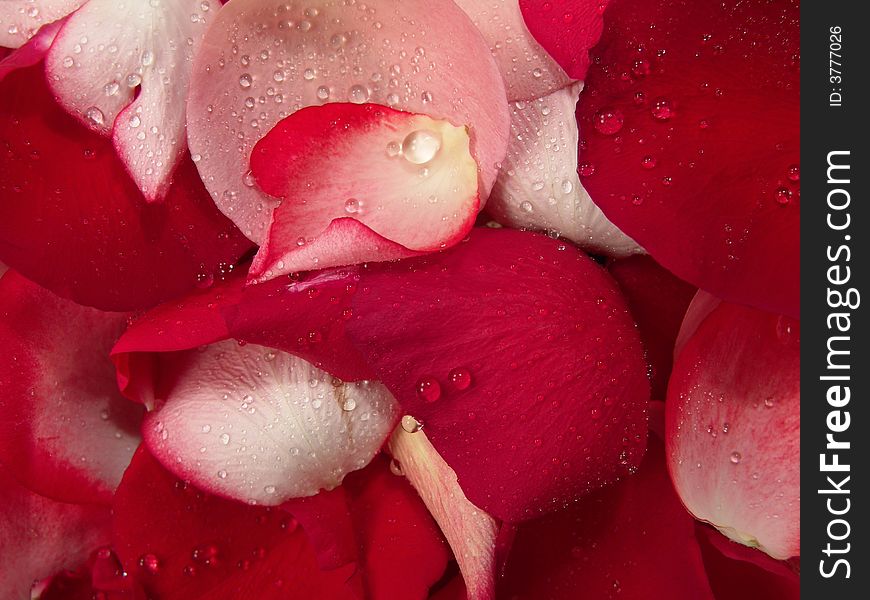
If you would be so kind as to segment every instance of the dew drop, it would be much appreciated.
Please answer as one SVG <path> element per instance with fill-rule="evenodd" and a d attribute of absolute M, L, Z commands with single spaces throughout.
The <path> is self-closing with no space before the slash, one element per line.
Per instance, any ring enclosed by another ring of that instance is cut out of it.
<path fill-rule="evenodd" d="M 346 412 L 351 412 L 356 408 L 357 404 L 355 399 L 351 398 L 344 399 L 342 406 L 342 410 Z"/>
<path fill-rule="evenodd" d="M 520 205 L 520 209 L 525 213 L 529 213 L 533 212 L 534 208 L 532 204 L 531 203 L 527 201 L 523 201 Z"/>
<path fill-rule="evenodd" d="M 389 157 L 393 158 L 399 155 L 402 151 L 402 147 L 400 143 L 395 141 L 392 141 L 387 144 L 386 152 Z"/>
<path fill-rule="evenodd" d="M 224 445 L 228 445 L 230 441 L 230 435 L 226 433 L 222 433 L 219 438 L 220 442 Z"/>
<path fill-rule="evenodd" d="M 367 87 L 363 85 L 358 84 L 351 87 L 349 91 L 349 98 L 350 102 L 358 104 L 364 103 L 368 101 L 370 95 L 370 91 Z"/>
<path fill-rule="evenodd" d="M 673 104 L 666 98 L 657 98 L 653 104 L 651 111 L 652 116 L 657 120 L 662 121 L 667 121 L 673 118 L 676 113 Z"/>
<path fill-rule="evenodd" d="M 426 402 L 431 403 L 437 401 L 441 396 L 441 387 L 438 381 L 433 377 L 429 376 L 425 376 L 418 381 L 416 387 L 418 397 Z"/>
<path fill-rule="evenodd" d="M 105 121 L 105 117 L 103 113 L 97 106 L 92 106 L 86 109 L 85 115 L 88 121 L 96 125 L 103 125 Z"/>
<path fill-rule="evenodd" d="M 401 145 L 404 158 L 413 164 L 425 164 L 433 160 L 440 149 L 441 145 L 441 137 L 438 133 L 425 129 L 421 129 L 410 132 L 404 139 Z"/>
<path fill-rule="evenodd" d="M 113 82 L 107 83 L 104 87 L 104 92 L 106 96 L 113 96 L 117 94 L 120 88 L 120 84 L 116 81 L 111 81 Z"/>
<path fill-rule="evenodd" d="M 153 575 L 159 572 L 160 566 L 159 559 L 154 554 L 148 553 L 140 556 L 138 563 L 141 568 L 148 573 Z"/>
<path fill-rule="evenodd" d="M 778 187 L 775 192 L 775 197 L 776 201 L 779 205 L 784 206 L 788 205 L 791 201 L 792 197 L 792 192 L 788 188 L 782 187 Z"/>
<path fill-rule="evenodd" d="M 219 470 L 217 473 L 218 478 L 222 479 L 226 479 L 227 475 L 227 472 L 224 470 Z"/>
<path fill-rule="evenodd" d="M 327 100 L 330 95 L 330 89 L 326 86 L 319 86 L 316 93 L 319 100 Z"/>
<path fill-rule="evenodd" d="M 604 135 L 613 135 L 617 133 L 622 129 L 624 122 L 624 116 L 620 110 L 609 108 L 603 108 L 596 113 L 593 118 L 593 126 L 598 132 Z"/>
<path fill-rule="evenodd" d="M 461 391 L 466 390 L 471 386 L 472 380 L 472 375 L 470 369 L 463 367 L 457 367 L 450 371 L 448 375 L 448 380 L 454 390 Z"/>
<path fill-rule="evenodd" d="M 345 201 L 344 205 L 344 209 L 346 213 L 351 214 L 355 214 L 359 212 L 360 208 L 360 202 L 355 198 L 350 198 Z"/>
<path fill-rule="evenodd" d="M 741 454 L 739 452 L 735 451 L 730 454 L 730 462 L 734 464 L 739 464 L 742 458 Z"/>
<path fill-rule="evenodd" d="M 578 170 L 579 175 L 583 177 L 589 177 L 594 175 L 596 169 L 594 165 L 589 163 L 583 163 L 579 165 Z"/>
<path fill-rule="evenodd" d="M 799 165 L 795 164 L 788 167 L 788 172 L 787 176 L 790 181 L 795 182 L 799 182 L 800 178 L 800 169 Z"/>
<path fill-rule="evenodd" d="M 239 84 L 243 89 L 247 89 L 252 86 L 253 80 L 250 74 L 245 73 L 240 76 L 239 80 Z"/>
<path fill-rule="evenodd" d="M 657 161 L 656 157 L 650 156 L 644 156 L 641 161 L 641 166 L 645 169 L 652 169 L 656 167 Z"/>

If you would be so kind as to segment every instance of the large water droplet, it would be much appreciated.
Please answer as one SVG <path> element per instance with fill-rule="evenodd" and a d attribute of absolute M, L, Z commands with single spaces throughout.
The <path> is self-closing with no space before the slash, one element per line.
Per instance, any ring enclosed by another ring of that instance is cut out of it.
<path fill-rule="evenodd" d="M 441 396 L 441 387 L 438 381 L 434 377 L 426 376 L 419 380 L 416 387 L 418 397 L 429 403 L 437 401 Z"/>
<path fill-rule="evenodd" d="M 357 84 L 351 87 L 349 91 L 349 100 L 354 103 L 361 104 L 367 102 L 369 98 L 370 94 L 369 90 L 366 86 Z"/>
<path fill-rule="evenodd" d="M 622 129 L 624 122 L 624 116 L 620 110 L 609 108 L 603 108 L 596 113 L 593 119 L 593 126 L 599 132 L 604 135 L 614 135 Z"/>
<path fill-rule="evenodd" d="M 472 375 L 470 369 L 463 367 L 457 367 L 450 371 L 448 376 L 448 380 L 453 388 L 456 390 L 461 391 L 468 389 L 472 382 Z"/>
<path fill-rule="evenodd" d="M 730 462 L 734 464 L 739 464 L 742 458 L 741 454 L 739 452 L 735 451 L 731 453 L 730 458 Z"/>
<path fill-rule="evenodd" d="M 676 113 L 672 102 L 666 98 L 657 98 L 653 104 L 651 111 L 652 116 L 657 120 L 662 121 L 667 121 L 674 117 Z"/>
<path fill-rule="evenodd" d="M 414 164 L 424 164 L 430 162 L 436 155 L 440 149 L 441 145 L 441 137 L 438 133 L 428 130 L 423 129 L 413 131 L 406 136 L 401 146 L 403 155 L 405 159 Z"/>
<path fill-rule="evenodd" d="M 103 125 L 105 121 L 105 117 L 103 113 L 97 106 L 92 106 L 87 108 L 85 114 L 87 120 L 96 125 Z"/>

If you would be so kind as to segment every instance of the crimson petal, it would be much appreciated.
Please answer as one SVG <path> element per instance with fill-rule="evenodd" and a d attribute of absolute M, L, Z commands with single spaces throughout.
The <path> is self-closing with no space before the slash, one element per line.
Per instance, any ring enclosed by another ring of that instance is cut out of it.
<path fill-rule="evenodd" d="M 750 304 L 795 317 L 799 314 L 799 106 L 798 1 L 772 3 L 729 0 L 702 11 L 690 0 L 614 0 L 605 14 L 605 29 L 587 78 L 578 113 L 582 134 L 580 161 L 588 175 L 582 183 L 610 220 L 648 251 L 658 262 L 688 282 L 730 301 Z"/>
<path fill-rule="evenodd" d="M 606 268 L 616 280 L 625 296 L 638 327 L 645 347 L 652 385 L 652 398 L 661 400 L 665 398 L 672 365 L 676 340 L 687 309 L 697 289 L 676 277 L 660 266 L 650 256 L 633 256 L 609 262 Z"/>
<path fill-rule="evenodd" d="M 618 290 L 607 274 L 579 250 L 541 235 L 510 230 L 475 229 L 467 240 L 445 253 L 388 264 L 379 263 L 362 270 L 358 293 L 352 299 L 353 316 L 347 323 L 347 333 L 408 414 L 422 422 L 433 445 L 455 472 L 468 499 L 491 515 L 506 521 L 524 520 L 557 508 L 583 493 L 619 478 L 638 464 L 644 451 L 649 390 L 639 338 Z"/>
<path fill-rule="evenodd" d="M 577 598 L 641 598 L 645 600 L 674 599 L 712 600 L 713 596 L 708 583 L 692 519 L 682 506 L 672 487 L 666 471 L 661 442 L 651 437 L 647 454 L 637 473 L 621 483 L 588 496 L 569 509 L 520 526 L 502 585 L 504 595 L 513 599 L 566 600 Z"/>
<path fill-rule="evenodd" d="M 4 356 L 0 364 L 0 460 L 18 480 L 37 493 L 65 502 L 109 502 L 140 440 L 139 429 L 144 411 L 121 396 L 115 385 L 114 369 L 106 354 L 126 324 L 126 314 L 106 313 L 65 301 L 10 270 L 0 279 L 0 339 L 3 343 Z"/>
<path fill-rule="evenodd" d="M 145 449 L 139 448 L 118 490 L 114 505 L 114 530 L 118 553 L 125 569 L 140 581 L 147 593 L 165 600 L 199 597 L 207 594 L 209 598 L 282 600 L 291 597 L 308 597 L 325 599 L 353 599 L 345 584 L 353 569 L 349 567 L 326 573 L 318 571 L 313 551 L 292 517 L 277 509 L 249 506 L 210 495 L 172 477 Z"/>
<path fill-rule="evenodd" d="M 0 84 L 0 192 L 5 200 L 0 205 L 0 259 L 50 290 L 84 304 L 108 310 L 128 310 L 147 307 L 181 294 L 235 262 L 250 245 L 236 228 L 216 210 L 189 157 L 183 158 L 163 203 L 148 205 L 115 154 L 111 141 L 87 130 L 55 103 L 45 81 L 41 64 L 9 73 Z"/>

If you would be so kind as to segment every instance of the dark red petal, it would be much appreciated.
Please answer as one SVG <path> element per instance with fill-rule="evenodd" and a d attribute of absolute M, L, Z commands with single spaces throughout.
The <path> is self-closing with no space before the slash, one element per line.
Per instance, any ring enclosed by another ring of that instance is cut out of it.
<path fill-rule="evenodd" d="M 687 509 L 699 519 L 712 524 L 730 538 L 760 549 L 780 560 L 800 555 L 800 389 L 800 324 L 792 319 L 743 306 L 722 302 L 700 323 L 675 360 L 666 406 L 666 435 L 668 462 L 674 485 Z M 702 303 L 692 307 L 706 310 Z"/>
<path fill-rule="evenodd" d="M 313 551 L 293 518 L 278 509 L 246 505 L 212 496 L 178 480 L 166 471 L 143 447 L 137 452 L 117 492 L 114 505 L 114 528 L 117 550 L 126 571 L 139 580 L 147 593 L 165 600 L 193 598 L 205 595 L 209 598 L 281 600 L 298 597 L 332 599 L 352 598 L 345 584 L 354 568 L 348 567 L 327 573 L 319 572 Z"/>
<path fill-rule="evenodd" d="M 352 518 L 360 546 L 360 565 L 368 598 L 375 600 L 408 600 L 424 598 L 430 588 L 444 573 L 450 553 L 441 533 L 417 493 L 404 479 L 390 472 L 387 459 L 381 455 L 366 469 L 350 475 L 346 480 Z"/>
<path fill-rule="evenodd" d="M 468 499 L 494 517 L 509 521 L 524 520 L 557 508 L 584 493 L 619 478 L 640 462 L 646 440 L 646 408 L 650 393 L 639 339 L 620 293 L 605 271 L 577 249 L 540 235 L 512 230 L 475 229 L 467 240 L 445 253 L 388 264 L 373 264 L 362 270 L 358 291 L 352 300 L 353 317 L 347 322 L 347 333 L 408 414 L 422 421 L 433 445 L 456 473 Z"/>
<path fill-rule="evenodd" d="M 9 473 L 35 492 L 65 502 L 109 502 L 140 440 L 139 429 L 145 411 L 123 398 L 116 388 L 114 370 L 107 353 L 127 322 L 124 313 L 106 313 L 64 300 L 30 282 L 12 270 L 0 279 L 0 337 L 4 350 L 0 366 L 0 460 L 8 466 Z"/>
<path fill-rule="evenodd" d="M 697 532 L 708 577 L 717 600 L 744 600 L 756 598 L 766 600 L 797 600 L 800 596 L 800 587 L 799 576 L 783 563 L 774 560 L 759 551 L 732 542 L 710 527 L 698 523 Z M 755 553 L 751 558 L 744 553 Z"/>
<path fill-rule="evenodd" d="M 19 485 L 0 465 L 0 552 L 2 563 L 0 570 L 0 597 L 9 599 L 30 598 L 30 591 L 34 582 L 53 575 L 64 569 L 73 569 L 83 563 L 94 548 L 107 543 L 110 536 L 110 511 L 104 506 L 59 503 L 36 494 Z"/>
<path fill-rule="evenodd" d="M 692 518 L 682 506 L 671 485 L 665 466 L 661 441 L 651 437 L 647 454 L 638 472 L 620 483 L 584 498 L 571 508 L 520 526 L 501 586 L 504 597 L 513 599 L 558 600 L 619 598 L 653 600 L 691 599 L 696 600 L 713 599 L 704 568 Z"/>
<path fill-rule="evenodd" d="M 281 506 L 295 516 L 317 550 L 321 568 L 333 568 L 355 561 L 359 568 L 355 583 L 359 583 L 365 591 L 365 597 L 375 600 L 423 599 L 430 588 L 444 573 L 450 553 L 441 533 L 418 495 L 405 479 L 390 472 L 388 459 L 383 455 L 378 457 L 366 468 L 349 475 L 340 488 L 311 497 L 292 500 Z"/>
<path fill-rule="evenodd" d="M 579 160 L 595 173 L 583 178 L 583 184 L 610 220 L 648 251 L 661 264 L 685 280 L 730 301 L 750 304 L 795 317 L 799 315 L 799 107 L 798 0 L 776 3 L 727 1 L 700 11 L 690 0 L 613 0 L 605 14 L 605 26 L 577 113 L 584 139 Z"/>
<path fill-rule="evenodd" d="M 675 342 L 686 311 L 697 289 L 676 277 L 656 263 L 651 257 L 638 255 L 610 262 L 606 268 L 616 280 L 625 296 L 632 314 L 638 326 L 645 347 L 652 385 L 652 398 L 661 400 L 665 398 L 673 360 Z"/>
<path fill-rule="evenodd" d="M 527 28 L 541 45 L 572 78 L 581 80 L 585 78 L 590 65 L 588 50 L 595 45 L 602 33 L 602 15 L 610 0 L 558 0 L 543 2 L 539 0 L 518 0 Z"/>
<path fill-rule="evenodd" d="M 227 306 L 225 314 L 230 333 L 234 338 L 292 353 L 345 380 L 374 379 L 374 373 L 359 352 L 347 340 L 345 330 L 347 321 L 354 315 L 349 301 L 356 291 L 359 276 L 356 268 L 326 270 L 309 274 L 300 279 L 279 278 L 245 288 L 237 306 Z"/>
<path fill-rule="evenodd" d="M 0 259 L 47 288 L 80 303 L 108 310 L 125 310 L 147 307 L 181 294 L 235 262 L 250 245 L 235 227 L 216 210 L 189 157 L 182 160 L 164 202 L 147 204 L 115 154 L 111 141 L 91 132 L 56 104 L 47 88 L 41 64 L 9 73 L 0 84 L 0 194 L 5 199 L 0 206 Z"/>

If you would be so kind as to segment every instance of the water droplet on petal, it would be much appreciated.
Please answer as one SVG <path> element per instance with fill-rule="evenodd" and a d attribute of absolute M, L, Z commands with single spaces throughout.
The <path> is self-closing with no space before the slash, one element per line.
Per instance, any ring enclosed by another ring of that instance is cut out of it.
<path fill-rule="evenodd" d="M 159 559 L 153 554 L 149 553 L 141 556 L 138 562 L 140 567 L 147 572 L 151 574 L 155 574 L 159 571 L 160 567 Z"/>
<path fill-rule="evenodd" d="M 730 458 L 730 462 L 734 464 L 739 464 L 742 458 L 741 454 L 739 452 L 735 451 L 731 453 Z"/>
<path fill-rule="evenodd" d="M 622 129 L 624 122 L 624 116 L 620 110 L 609 108 L 603 108 L 597 112 L 593 118 L 593 126 L 599 132 L 604 135 L 614 135 Z"/>
<path fill-rule="evenodd" d="M 441 386 L 435 378 L 427 375 L 419 380 L 416 387 L 418 397 L 426 402 L 436 402 L 441 396 Z"/>
<path fill-rule="evenodd" d="M 103 125 L 105 121 L 105 115 L 97 106 L 92 106 L 86 109 L 85 115 L 88 121 L 96 125 Z"/>
<path fill-rule="evenodd" d="M 364 103 L 368 101 L 370 95 L 370 91 L 366 86 L 357 84 L 351 87 L 349 91 L 349 98 L 350 102 L 358 104 Z"/>
<path fill-rule="evenodd" d="M 666 98 L 657 98 L 653 104 L 651 111 L 652 116 L 657 120 L 662 121 L 667 121 L 673 118 L 676 113 L 672 102 Z"/>
<path fill-rule="evenodd" d="M 472 382 L 472 375 L 470 369 L 463 367 L 457 367 L 450 371 L 448 376 L 448 380 L 453 388 L 456 390 L 461 391 L 468 389 Z"/>
<path fill-rule="evenodd" d="M 404 158 L 413 164 L 424 164 L 430 162 L 436 155 L 440 149 L 441 145 L 441 136 L 437 133 L 429 130 L 421 129 L 409 133 L 402 142 L 401 147 Z"/>

